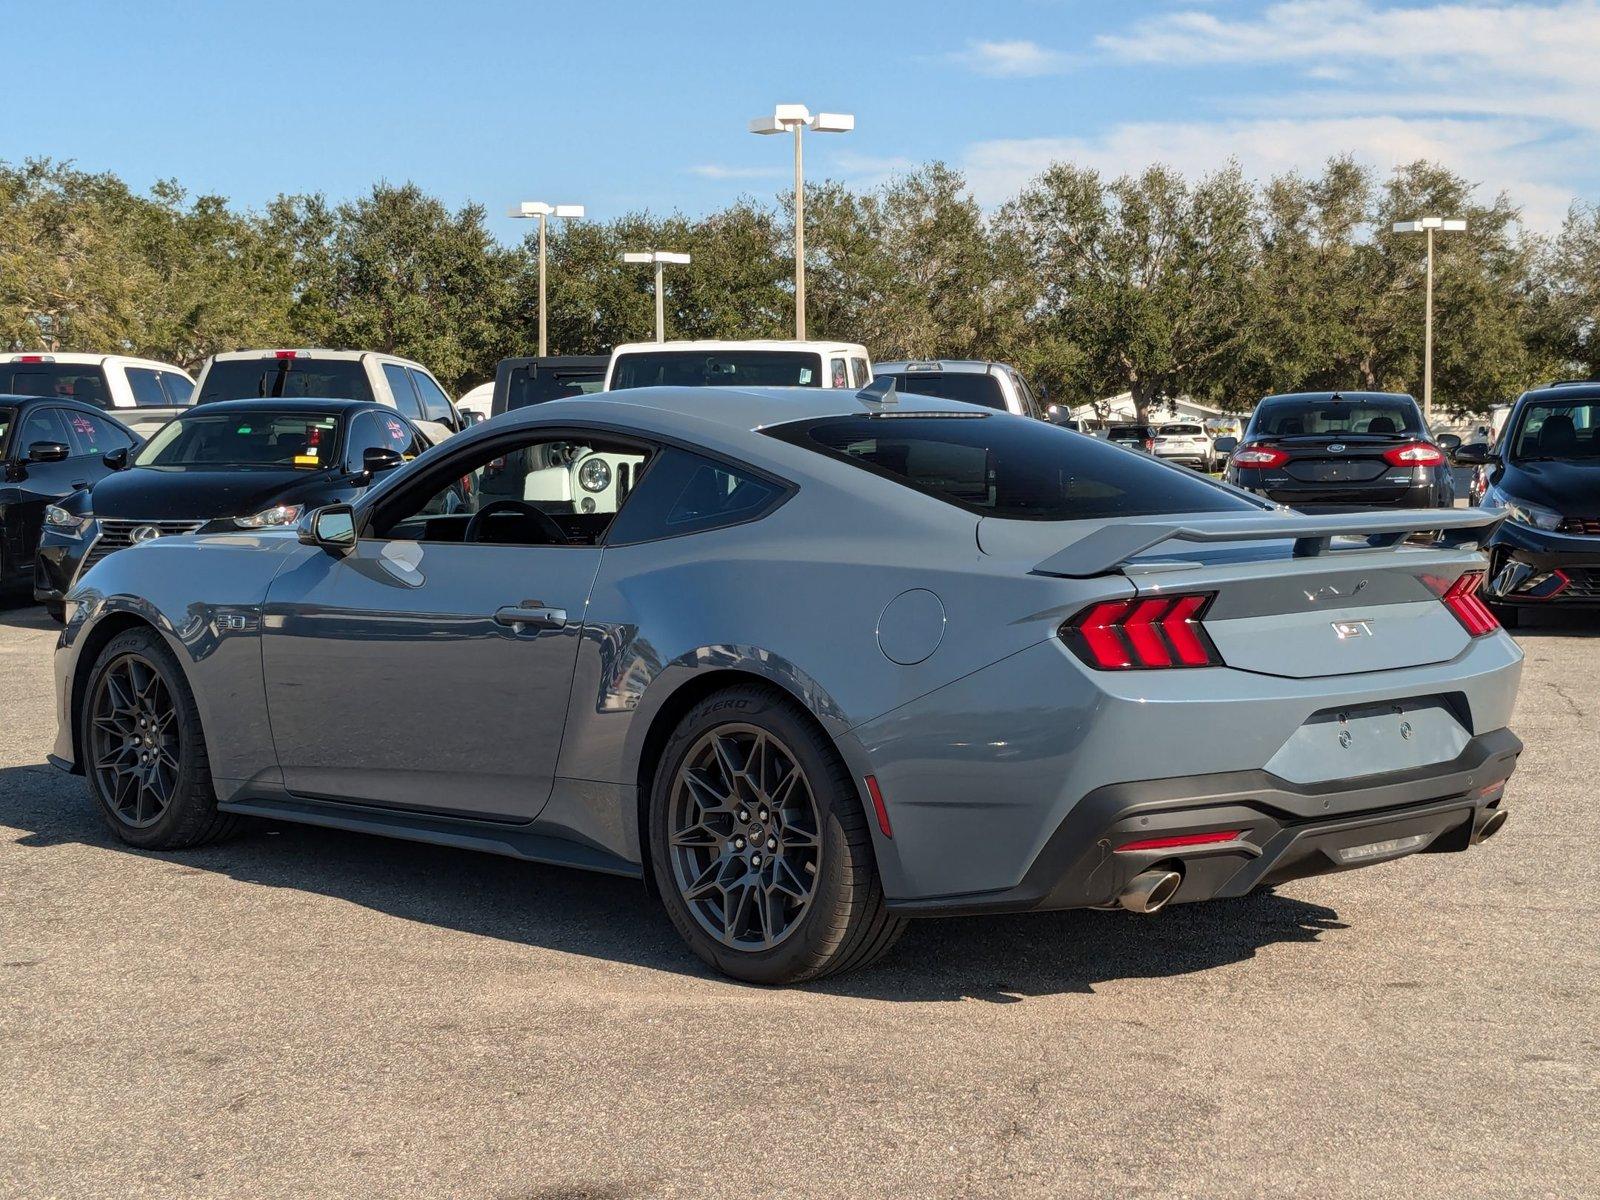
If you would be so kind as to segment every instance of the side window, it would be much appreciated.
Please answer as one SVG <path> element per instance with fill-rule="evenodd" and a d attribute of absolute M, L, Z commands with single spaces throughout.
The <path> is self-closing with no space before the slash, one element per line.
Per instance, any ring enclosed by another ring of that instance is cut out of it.
<path fill-rule="evenodd" d="M 99 456 L 118 449 L 130 448 L 134 442 L 119 427 L 106 418 L 73 410 L 63 410 L 62 414 L 69 432 L 71 452 L 75 456 Z"/>
<path fill-rule="evenodd" d="M 454 425 L 454 416 L 450 401 L 434 380 L 424 372 L 413 369 L 411 375 L 422 400 L 426 420 Z"/>
<path fill-rule="evenodd" d="M 383 369 L 397 408 L 403 414 L 413 419 L 423 419 L 421 402 L 412 383 L 410 374 L 399 364 L 385 363 Z"/>
<path fill-rule="evenodd" d="M 854 376 L 852 386 L 859 388 L 868 385 L 871 381 L 867 360 L 860 358 L 855 358 L 851 360 Z"/>
<path fill-rule="evenodd" d="M 533 546 L 596 546 L 604 538 L 644 472 L 650 452 L 635 444 L 568 432 L 531 431 L 478 443 L 469 451 L 450 454 L 382 502 L 364 536 L 375 539 Z"/>
<path fill-rule="evenodd" d="M 1012 378 L 1018 390 L 1022 401 L 1024 413 L 1035 418 L 1043 418 L 1044 414 L 1035 394 L 1025 378 L 1019 373 L 1014 373 Z"/>
<path fill-rule="evenodd" d="M 393 449 L 408 459 L 416 456 L 416 433 L 401 417 L 368 411 L 357 414 L 351 425 L 346 460 L 351 471 L 361 471 L 365 452 L 369 448 Z"/>
<path fill-rule="evenodd" d="M 126 368 L 126 375 L 137 407 L 158 407 L 167 406 L 171 402 L 161 382 L 158 372 L 153 369 L 130 366 Z"/>
<path fill-rule="evenodd" d="M 831 387 L 836 388 L 845 388 L 849 386 L 848 379 L 848 373 L 845 358 L 832 358 L 831 363 Z"/>
<path fill-rule="evenodd" d="M 194 384 L 183 376 L 175 372 L 159 372 L 160 380 L 167 394 L 169 405 L 183 406 L 191 403 L 194 391 Z"/>
<path fill-rule="evenodd" d="M 72 443 L 58 409 L 41 407 L 31 410 L 20 425 L 16 438 L 17 456 L 21 460 L 28 457 L 30 447 L 37 442 L 47 442 L 64 444 L 71 448 Z"/>
<path fill-rule="evenodd" d="M 631 544 L 725 527 L 753 520 L 774 509 L 788 493 L 779 485 L 728 465 L 681 450 L 667 450 L 643 480 L 632 502 L 619 516 L 608 543 L 615 545 Z"/>

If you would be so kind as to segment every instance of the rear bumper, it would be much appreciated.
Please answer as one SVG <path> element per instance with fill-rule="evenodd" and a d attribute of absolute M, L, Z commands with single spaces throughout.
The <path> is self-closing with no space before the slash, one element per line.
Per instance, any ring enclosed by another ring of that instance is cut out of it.
<path fill-rule="evenodd" d="M 1600 608 L 1600 538 L 1572 536 L 1534 529 L 1507 521 L 1499 526 L 1491 543 L 1496 568 L 1484 585 L 1483 594 L 1497 604 L 1531 608 L 1550 607 Z M 1552 582 L 1545 577 L 1558 572 L 1566 582 L 1552 591 Z"/>
<path fill-rule="evenodd" d="M 1269 471 L 1232 468 L 1228 473 L 1229 480 L 1275 503 L 1299 510 L 1313 512 L 1352 511 L 1375 508 L 1418 508 L 1445 507 L 1453 503 L 1453 486 L 1447 482 L 1445 474 L 1424 468 L 1414 471 L 1410 483 L 1397 483 L 1388 479 L 1365 482 L 1311 483 L 1290 479 L 1280 470 Z"/>
<path fill-rule="evenodd" d="M 1018 885 L 1003 890 L 890 902 L 901 915 L 953 915 L 1109 906 L 1139 873 L 1157 866 L 1183 874 L 1173 903 L 1241 896 L 1261 886 L 1378 863 L 1418 852 L 1463 851 L 1476 844 L 1488 818 L 1502 805 L 1502 793 L 1523 745 L 1508 729 L 1499 729 L 1474 738 L 1455 760 L 1435 766 L 1361 780 L 1298 787 L 1262 771 L 1182 777 L 1106 786 L 1086 795 L 1050 837 Z M 1221 830 L 1239 830 L 1236 840 L 1216 845 L 1121 852 L 1115 847 L 1132 842 Z M 1340 852 L 1401 838 L 1403 847 L 1350 859 Z"/>

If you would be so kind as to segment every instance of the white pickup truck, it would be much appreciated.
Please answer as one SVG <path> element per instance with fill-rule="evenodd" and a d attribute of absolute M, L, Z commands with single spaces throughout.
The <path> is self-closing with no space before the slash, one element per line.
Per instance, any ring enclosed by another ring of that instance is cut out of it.
<path fill-rule="evenodd" d="M 817 341 L 743 340 L 705 340 L 632 343 L 615 346 L 606 372 L 605 391 L 652 386 L 799 386 L 860 389 L 873 381 L 873 368 L 867 351 L 859 344 Z"/>
<path fill-rule="evenodd" d="M 58 396 L 89 403 L 113 412 L 120 422 L 144 438 L 192 405 L 195 381 L 179 367 L 150 359 L 110 354 L 70 353 L 17 353 L 0 357 L 0 394 Z"/>

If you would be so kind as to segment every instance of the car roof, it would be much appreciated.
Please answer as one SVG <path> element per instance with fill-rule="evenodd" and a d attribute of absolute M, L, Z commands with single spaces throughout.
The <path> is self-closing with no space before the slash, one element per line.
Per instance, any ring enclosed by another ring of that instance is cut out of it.
<path fill-rule="evenodd" d="M 262 349 L 250 349 L 216 353 L 210 361 L 219 362 L 272 359 L 282 355 L 292 354 L 295 358 L 309 361 L 322 360 L 359 361 L 369 356 L 426 370 L 422 363 L 389 353 L 371 350 L 345 350 L 309 347 L 282 347 Z"/>
<path fill-rule="evenodd" d="M 908 373 L 908 368 L 918 367 L 931 373 L 978 374 L 987 374 L 993 371 L 1014 371 L 1008 364 L 987 360 L 925 359 L 874 363 L 874 372 L 878 374 L 889 373 Z"/>
<path fill-rule="evenodd" d="M 1268 395 L 1261 400 L 1262 404 L 1286 401 L 1319 402 L 1328 402 L 1336 399 L 1354 402 L 1383 400 L 1391 402 L 1406 401 L 1415 404 L 1415 398 L 1406 393 L 1349 390 L 1345 391 L 1311 391 Z"/>
<path fill-rule="evenodd" d="M 708 351 L 759 350 L 814 352 L 837 350 L 865 350 L 860 344 L 837 341 L 802 341 L 778 339 L 707 339 L 697 340 L 627 343 L 615 346 L 613 356 L 624 353 L 670 351 Z"/>
<path fill-rule="evenodd" d="M 369 408 L 380 409 L 386 414 L 394 414 L 395 410 L 370 400 L 341 398 L 294 397 L 281 399 L 267 398 L 254 398 L 207 402 L 189 407 L 181 416 L 204 412 L 299 412 L 316 413 L 343 412 Z"/>
<path fill-rule="evenodd" d="M 137 366 L 188 374 L 183 368 L 162 361 L 135 356 L 103 353 L 36 351 L 19 351 L 0 357 L 0 363 L 31 365 L 50 363 L 69 365 L 103 365 L 108 362 Z M 23 360 L 36 360 L 25 364 Z"/>
<path fill-rule="evenodd" d="M 1527 390 L 1521 399 L 1536 399 L 1540 400 L 1560 398 L 1571 399 L 1578 397 L 1587 397 L 1600 396 L 1600 380 L 1593 381 L 1574 380 L 1556 382 Z"/>

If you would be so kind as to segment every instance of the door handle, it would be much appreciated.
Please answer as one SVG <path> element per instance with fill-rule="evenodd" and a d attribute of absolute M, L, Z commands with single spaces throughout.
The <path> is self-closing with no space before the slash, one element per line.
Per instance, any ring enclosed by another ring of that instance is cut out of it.
<path fill-rule="evenodd" d="M 517 606 L 507 606 L 498 609 L 494 615 L 494 620 L 499 624 L 519 629 L 525 626 L 547 629 L 558 629 L 566 626 L 567 618 L 565 610 L 551 607 Z"/>

